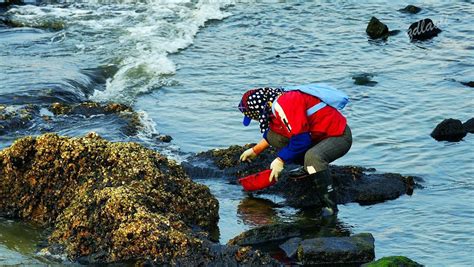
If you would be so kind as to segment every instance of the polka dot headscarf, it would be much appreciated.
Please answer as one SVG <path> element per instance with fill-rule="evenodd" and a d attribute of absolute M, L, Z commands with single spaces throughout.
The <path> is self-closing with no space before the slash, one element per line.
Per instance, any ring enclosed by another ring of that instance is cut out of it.
<path fill-rule="evenodd" d="M 239 105 L 239 110 L 247 117 L 251 119 L 259 122 L 260 126 L 260 130 L 263 134 L 268 128 L 269 122 L 269 116 L 271 113 L 271 104 L 278 96 L 285 91 L 281 88 L 258 88 L 247 91 L 243 96 L 241 101 Z"/>

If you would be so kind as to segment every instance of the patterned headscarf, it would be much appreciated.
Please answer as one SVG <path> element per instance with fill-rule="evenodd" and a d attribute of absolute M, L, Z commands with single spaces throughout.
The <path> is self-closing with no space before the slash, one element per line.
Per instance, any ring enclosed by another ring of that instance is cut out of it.
<path fill-rule="evenodd" d="M 281 88 L 258 88 L 247 91 L 243 96 L 241 101 L 239 105 L 239 110 L 245 115 L 243 123 L 246 127 L 250 123 L 250 119 L 258 121 L 260 125 L 260 130 L 263 134 L 268 128 L 269 122 L 269 117 L 271 113 L 271 103 L 280 95 L 285 91 Z"/>

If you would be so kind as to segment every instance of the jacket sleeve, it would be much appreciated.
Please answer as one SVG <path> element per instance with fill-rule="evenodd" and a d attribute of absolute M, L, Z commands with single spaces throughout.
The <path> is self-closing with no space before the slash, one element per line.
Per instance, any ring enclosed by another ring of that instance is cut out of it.
<path fill-rule="evenodd" d="M 289 144 L 283 148 L 278 152 L 278 156 L 286 163 L 291 162 L 297 158 L 300 157 L 311 147 L 312 143 L 306 111 L 306 106 L 302 95 L 298 92 L 288 92 L 277 99 L 274 104 L 274 109 L 276 117 L 283 122 L 290 137 Z"/>
<path fill-rule="evenodd" d="M 286 163 L 290 163 L 304 154 L 311 146 L 312 145 L 311 136 L 308 131 L 300 134 L 292 136 L 289 141 L 289 144 L 281 149 L 278 153 L 278 157 L 279 157 Z"/>

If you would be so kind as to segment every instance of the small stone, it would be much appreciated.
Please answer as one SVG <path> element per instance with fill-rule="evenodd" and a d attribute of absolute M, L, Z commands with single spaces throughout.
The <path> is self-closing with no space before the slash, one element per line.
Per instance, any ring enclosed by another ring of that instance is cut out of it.
<path fill-rule="evenodd" d="M 383 23 L 379 21 L 376 17 L 372 17 L 367 26 L 366 31 L 370 38 L 374 39 L 385 38 L 389 35 L 389 30 L 387 26 Z"/>
<path fill-rule="evenodd" d="M 469 87 L 474 87 L 474 81 L 470 81 L 468 82 L 461 82 L 461 84 L 462 84 Z"/>
<path fill-rule="evenodd" d="M 474 133 L 474 118 L 472 118 L 467 121 L 463 123 L 463 126 L 466 131 L 470 133 Z"/>
<path fill-rule="evenodd" d="M 361 74 L 355 75 L 351 78 L 354 80 L 354 84 L 359 85 L 365 86 L 369 86 L 371 87 L 375 86 L 378 82 L 372 80 L 372 79 L 374 75 L 372 74 L 367 73 L 363 73 Z"/>
<path fill-rule="evenodd" d="M 159 137 L 160 141 L 167 143 L 171 142 L 173 139 L 171 136 L 167 135 L 163 135 Z"/>
<path fill-rule="evenodd" d="M 467 132 L 462 123 L 460 120 L 449 118 L 451 119 L 446 119 L 442 121 L 442 122 L 438 124 L 431 134 L 431 135 L 435 140 L 440 141 L 444 141 L 457 142 L 461 140 L 467 135 Z"/>
<path fill-rule="evenodd" d="M 411 24 L 407 32 L 408 35 L 412 41 L 416 40 L 420 40 L 421 41 L 430 39 L 438 35 L 441 31 L 438 27 L 435 26 L 433 21 L 429 18 L 425 18 L 425 19 L 419 21 Z"/>
<path fill-rule="evenodd" d="M 369 233 L 362 233 L 347 237 L 323 237 L 303 240 L 300 244 L 297 254 L 297 258 L 304 265 L 333 264 L 342 264 L 349 263 L 353 264 L 357 263 L 360 264 L 370 262 L 375 258 L 374 243 L 374 237 Z"/>
<path fill-rule="evenodd" d="M 415 14 L 419 13 L 422 9 L 416 6 L 412 5 L 407 5 L 405 8 L 397 10 L 403 13 L 406 13 Z"/>

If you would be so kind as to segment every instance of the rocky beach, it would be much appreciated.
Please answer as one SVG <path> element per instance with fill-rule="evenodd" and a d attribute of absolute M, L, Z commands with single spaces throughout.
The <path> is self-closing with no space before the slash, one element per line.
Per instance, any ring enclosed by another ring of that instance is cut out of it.
<path fill-rule="evenodd" d="M 471 3 L 306 3 L 210 2 L 206 1 L 160 2 L 36 2 L 0 1 L 0 265 L 72 265 L 231 266 L 469 266 L 472 262 L 473 206 L 469 204 L 474 187 L 473 118 L 472 63 L 474 59 L 471 24 L 474 7 Z M 239 156 L 261 138 L 257 125 L 242 127 L 242 115 L 236 107 L 243 92 L 256 86 L 277 86 L 316 82 L 329 83 L 349 94 L 350 102 L 343 111 L 353 132 L 353 146 L 348 154 L 329 166 L 340 211 L 337 217 L 323 218 L 318 214 L 322 206 L 312 179 L 292 179 L 287 173 L 298 165 L 288 164 L 276 185 L 254 192 L 243 191 L 238 179 L 269 168 L 278 151 L 271 147 L 250 163 L 240 162 Z"/>

